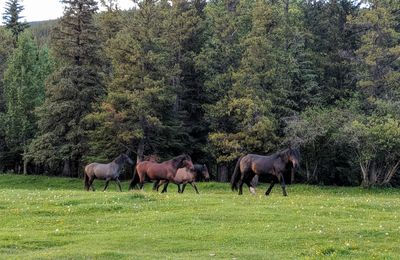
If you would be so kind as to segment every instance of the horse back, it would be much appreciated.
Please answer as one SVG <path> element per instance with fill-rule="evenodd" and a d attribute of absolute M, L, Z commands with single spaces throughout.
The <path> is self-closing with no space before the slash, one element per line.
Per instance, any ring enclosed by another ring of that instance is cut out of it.
<path fill-rule="evenodd" d="M 276 159 L 274 155 L 269 156 L 265 156 L 253 154 L 248 154 L 242 158 L 240 166 L 242 172 L 249 171 L 251 170 L 253 172 L 257 175 L 270 174 L 272 174 L 274 168 L 274 164 Z"/>
<path fill-rule="evenodd" d="M 185 168 L 181 168 L 179 169 L 178 169 L 174 178 L 174 182 L 178 184 L 185 182 L 193 182 L 195 178 L 194 176 L 195 175 L 191 173 L 189 169 Z"/>
<path fill-rule="evenodd" d="M 168 165 L 162 164 L 164 163 L 160 163 L 149 161 L 143 161 L 139 163 L 138 163 L 136 167 L 137 173 L 143 176 L 146 175 L 151 179 L 170 179 L 168 175 L 169 169 Z"/>
<path fill-rule="evenodd" d="M 87 165 L 86 165 L 84 169 L 86 174 L 89 175 L 93 175 L 94 173 L 94 169 L 93 171 L 94 167 L 99 163 L 91 163 Z"/>

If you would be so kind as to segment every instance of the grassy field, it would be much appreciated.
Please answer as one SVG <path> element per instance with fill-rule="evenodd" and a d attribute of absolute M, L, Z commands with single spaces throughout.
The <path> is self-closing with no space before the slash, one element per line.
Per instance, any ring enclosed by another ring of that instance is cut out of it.
<path fill-rule="evenodd" d="M 167 194 L 152 192 L 150 184 L 145 186 L 145 191 L 127 192 L 127 183 L 123 183 L 125 192 L 117 192 L 116 184 L 110 184 L 108 192 L 83 192 L 81 180 L 30 176 L 0 175 L 0 258 L 74 259 L 86 258 L 95 259 L 232 259 L 278 259 L 299 258 L 312 259 L 325 257 L 361 259 L 372 258 L 400 259 L 400 189 L 374 189 L 327 187 L 296 185 L 287 187 L 289 197 L 283 197 L 279 186 L 274 188 L 269 198 L 264 197 L 265 186 L 257 187 L 258 195 L 252 197 L 247 189 L 243 197 L 231 192 L 228 184 L 199 183 L 200 195 L 196 195 L 190 185 L 183 194 L 177 194 L 175 186 L 171 185 Z M 95 180 L 95 185 L 99 191 L 104 183 Z"/>

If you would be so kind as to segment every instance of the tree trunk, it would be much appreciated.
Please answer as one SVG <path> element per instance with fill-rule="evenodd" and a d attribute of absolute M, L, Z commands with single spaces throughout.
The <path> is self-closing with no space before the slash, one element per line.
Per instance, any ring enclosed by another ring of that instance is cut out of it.
<path fill-rule="evenodd" d="M 228 170 L 227 166 L 223 164 L 218 167 L 218 172 L 217 181 L 220 182 L 228 182 Z"/>
<path fill-rule="evenodd" d="M 69 159 L 65 160 L 64 161 L 64 165 L 62 173 L 62 176 L 69 177 L 71 176 L 70 161 Z"/>
<path fill-rule="evenodd" d="M 144 158 L 144 139 L 141 139 L 138 146 L 137 153 L 137 162 L 139 162 L 143 160 Z"/>
<path fill-rule="evenodd" d="M 394 166 L 389 168 L 389 169 L 385 175 L 384 179 L 382 183 L 384 185 L 390 184 L 389 183 L 394 175 L 396 173 L 400 166 L 400 161 L 398 161 Z"/>
<path fill-rule="evenodd" d="M 23 161 L 23 174 L 26 175 L 27 175 L 27 169 L 28 161 L 29 160 L 25 159 Z"/>
<path fill-rule="evenodd" d="M 23 174 L 26 175 L 27 175 L 27 172 L 28 160 L 25 156 L 27 152 L 26 146 L 25 144 L 24 154 L 22 155 L 23 165 Z"/>

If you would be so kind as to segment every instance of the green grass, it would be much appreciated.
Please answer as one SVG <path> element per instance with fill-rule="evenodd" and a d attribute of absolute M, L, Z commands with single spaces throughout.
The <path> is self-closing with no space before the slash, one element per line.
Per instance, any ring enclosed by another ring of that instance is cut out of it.
<path fill-rule="evenodd" d="M 269 198 L 264 197 L 265 186 L 257 187 L 258 195 L 252 197 L 246 188 L 243 197 L 231 192 L 228 184 L 199 183 L 200 195 L 196 195 L 191 187 L 187 187 L 184 194 L 177 194 L 175 185 L 170 185 L 168 194 L 161 194 L 151 191 L 151 185 L 147 184 L 144 191 L 127 192 L 127 183 L 124 183 L 124 193 L 117 192 L 116 184 L 110 184 L 108 192 L 101 192 L 103 182 L 95 181 L 98 192 L 83 192 L 82 180 L 28 176 L 0 175 L 0 259 L 80 259 L 84 258 L 97 259 L 235 259 L 285 259 L 292 258 L 318 259 L 323 257 L 353 259 L 379 258 L 400 259 L 400 189 L 371 189 L 296 185 L 287 187 L 289 197 L 283 197 L 279 186 L 274 188 Z"/>

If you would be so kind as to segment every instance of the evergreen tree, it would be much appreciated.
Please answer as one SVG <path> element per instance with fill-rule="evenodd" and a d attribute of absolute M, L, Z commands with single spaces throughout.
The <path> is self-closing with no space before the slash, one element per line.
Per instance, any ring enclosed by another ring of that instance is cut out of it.
<path fill-rule="evenodd" d="M 329 105 L 335 104 L 339 100 L 348 98 L 353 96 L 356 91 L 356 77 L 354 65 L 352 61 L 354 57 L 354 53 L 357 48 L 359 36 L 346 25 L 349 16 L 356 16 L 360 7 L 360 1 L 348 0 L 340 1 L 336 0 L 328 1 L 304 1 L 302 7 L 304 14 L 304 21 L 307 32 L 305 40 L 305 47 L 312 51 L 308 54 L 313 65 L 316 77 L 317 87 L 314 99 L 316 104 Z"/>
<path fill-rule="evenodd" d="M 399 23 L 400 21 L 400 3 L 396 1 L 369 1 L 369 7 L 362 10 L 359 16 L 355 17 L 350 22 L 361 34 L 361 46 L 356 52 L 358 59 L 358 85 L 369 98 L 398 102 L 400 98 L 400 31 Z"/>
<path fill-rule="evenodd" d="M 196 68 L 202 75 L 205 96 L 204 103 L 205 115 L 207 123 L 211 127 L 210 132 L 217 132 L 218 128 L 212 128 L 221 124 L 218 121 L 226 117 L 216 115 L 220 112 L 214 111 L 218 106 L 218 102 L 222 100 L 233 87 L 233 73 L 239 67 L 243 52 L 243 47 L 240 43 L 240 39 L 244 37 L 248 34 L 251 27 L 251 19 L 252 1 L 222 0 L 220 1 L 212 1 L 205 7 L 205 31 L 206 39 L 203 48 L 196 58 Z M 231 155 L 228 160 L 224 159 L 222 160 L 218 159 L 218 166 L 217 179 L 223 181 L 228 180 L 227 171 L 228 161 L 233 159 Z M 218 158 L 222 154 L 217 151 L 220 149 L 210 143 L 208 148 L 212 153 L 214 158 Z M 225 134 L 232 130 L 224 128 Z"/>
<path fill-rule="evenodd" d="M 175 112 L 174 116 L 183 127 L 184 133 L 182 142 L 184 147 L 190 147 L 192 159 L 196 160 L 200 159 L 204 160 L 205 152 L 203 148 L 206 143 L 206 137 L 207 129 L 203 118 L 204 112 L 202 106 L 206 98 L 205 91 L 201 82 L 201 74 L 195 70 L 195 65 L 194 58 L 200 51 L 204 41 L 204 26 L 202 18 L 204 5 L 199 1 L 175 0 L 170 3 L 172 5 L 167 14 L 166 24 L 172 29 L 167 31 L 165 37 L 169 43 L 170 52 L 173 54 L 171 62 L 177 70 L 176 74 L 172 79 L 172 86 L 175 90 L 177 96 L 174 108 Z"/>
<path fill-rule="evenodd" d="M 5 11 L 3 15 L 3 19 L 7 29 L 11 31 L 14 38 L 14 45 L 17 43 L 19 34 L 24 31 L 27 27 L 29 27 L 28 23 L 24 22 L 20 22 L 20 19 L 23 18 L 20 14 L 24 9 L 25 8 L 21 5 L 19 0 L 8 0 L 5 4 Z"/>
<path fill-rule="evenodd" d="M 60 63 L 59 67 L 49 78 L 46 85 L 46 96 L 45 101 L 38 111 L 39 119 L 39 135 L 32 143 L 30 147 L 30 154 L 37 163 L 43 163 L 57 170 L 59 165 L 63 164 L 63 176 L 75 176 L 82 167 L 81 160 L 86 148 L 86 139 L 83 118 L 92 111 L 93 103 L 98 102 L 104 91 L 102 86 L 101 77 L 98 72 L 100 67 L 98 55 L 99 43 L 97 36 L 98 30 L 94 25 L 93 16 L 98 8 L 95 0 L 66 0 L 62 1 L 66 6 L 64 15 L 60 20 L 58 25 L 53 32 L 53 53 Z"/>
<path fill-rule="evenodd" d="M 32 35 L 28 33 L 20 34 L 18 42 L 18 46 L 10 57 L 7 63 L 7 69 L 4 76 L 4 95 L 6 107 L 6 111 L 2 116 L 2 127 L 4 132 L 7 145 L 17 165 L 23 160 L 23 170 L 26 175 L 27 171 L 27 165 L 28 161 L 24 157 L 27 152 L 27 147 L 34 136 L 37 128 L 37 119 L 34 113 L 35 108 L 42 104 L 44 100 L 44 82 L 47 76 L 51 73 L 52 67 L 52 63 L 46 50 L 39 50 L 33 40 Z"/>
<path fill-rule="evenodd" d="M 171 25 L 168 15 L 172 7 L 167 1 L 144 0 L 137 2 L 138 8 L 129 18 L 130 22 L 116 37 L 109 42 L 107 53 L 113 64 L 113 78 L 108 87 L 108 94 L 98 111 L 90 116 L 88 120 L 96 125 L 94 129 L 90 134 L 95 152 L 103 149 L 99 147 L 98 139 L 107 137 L 105 142 L 111 142 L 118 150 L 122 147 L 128 147 L 137 153 L 138 159 L 142 159 L 145 152 L 156 153 L 164 153 L 169 156 L 183 151 L 183 143 L 186 138 L 184 129 L 177 118 L 178 110 L 176 110 L 178 86 L 177 81 L 181 72 L 174 56 L 173 42 L 168 38 L 174 29 Z M 118 147 L 118 143 L 123 145 Z"/>

